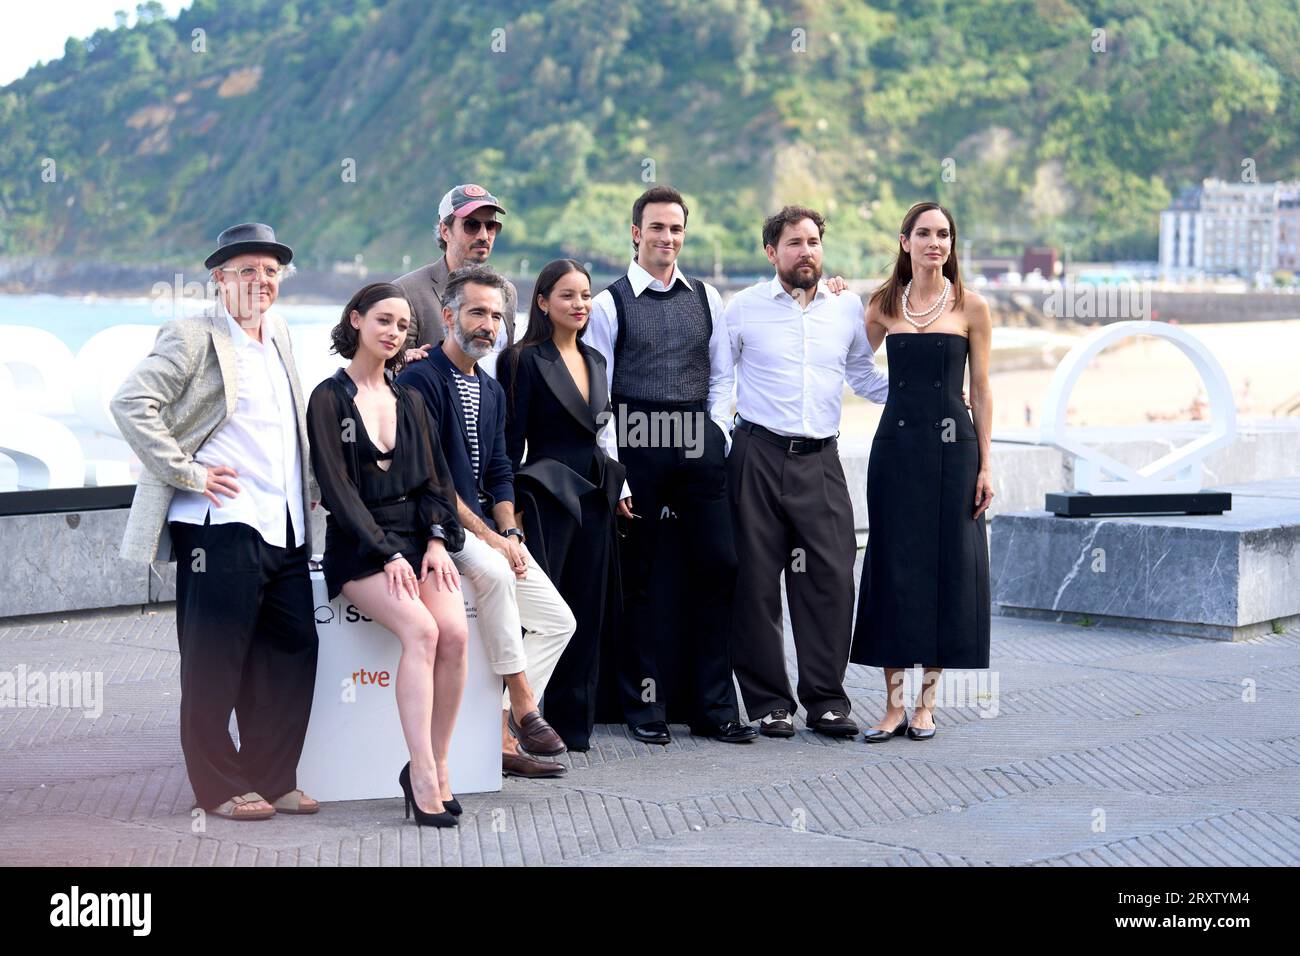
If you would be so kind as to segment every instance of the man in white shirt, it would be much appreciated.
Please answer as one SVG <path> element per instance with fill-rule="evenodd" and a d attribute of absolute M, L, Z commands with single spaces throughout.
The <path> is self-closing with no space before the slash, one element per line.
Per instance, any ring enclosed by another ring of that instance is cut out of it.
<path fill-rule="evenodd" d="M 276 813 L 315 813 L 320 805 L 296 787 L 296 771 L 310 715 L 318 649 L 308 564 L 311 547 L 308 513 L 317 496 L 312 489 L 303 403 L 286 325 L 270 310 L 293 254 L 265 224 L 247 222 L 223 231 L 205 263 L 218 290 L 217 303 L 203 316 L 170 321 L 161 328 L 153 349 L 131 372 L 110 404 L 122 435 L 143 464 L 121 553 L 127 560 L 177 560 L 177 626 L 181 663 L 180 735 L 188 773 L 198 807 L 233 820 L 263 819 Z M 228 731 L 232 709 L 238 718 L 240 745 L 237 750 Z"/>
<path fill-rule="evenodd" d="M 833 295 L 821 280 L 824 220 L 815 210 L 789 205 L 764 222 L 763 243 L 776 275 L 737 294 L 729 303 L 725 317 L 737 382 L 737 424 L 727 466 L 738 562 L 732 647 L 735 670 L 749 716 L 760 717 L 759 732 L 772 737 L 793 737 L 794 701 L 784 663 L 780 580 L 783 569 L 798 663 L 798 694 L 811 729 L 829 736 L 852 736 L 858 732 L 843 685 L 851 645 L 856 541 L 851 501 L 836 447 L 844 382 L 858 395 L 883 404 L 888 394 L 888 378 L 875 364 L 867 337 L 863 304 L 858 295 Z"/>
<path fill-rule="evenodd" d="M 631 234 L 636 256 L 625 274 L 594 298 L 585 341 L 604 355 L 615 420 L 600 436 L 605 452 L 627 466 L 627 486 L 619 510 L 628 525 L 623 560 L 625 624 L 619 682 L 624 714 L 635 740 L 666 745 L 671 741 L 667 710 L 670 698 L 683 701 L 683 713 L 693 733 L 728 742 L 749 743 L 758 733 L 740 721 L 729 651 L 730 611 L 737 563 L 725 486 L 732 368 L 719 293 L 699 279 L 687 279 L 676 265 L 689 215 L 682 194 L 667 186 L 654 186 L 633 203 Z"/>

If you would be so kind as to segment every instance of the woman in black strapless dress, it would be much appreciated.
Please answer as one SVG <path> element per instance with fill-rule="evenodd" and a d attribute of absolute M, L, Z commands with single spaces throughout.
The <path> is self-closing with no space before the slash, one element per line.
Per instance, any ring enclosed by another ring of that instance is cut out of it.
<path fill-rule="evenodd" d="M 865 733 L 868 742 L 883 742 L 905 732 L 913 739 L 932 738 L 935 688 L 942 668 L 977 669 L 988 667 L 990 630 L 988 559 L 984 513 L 994 496 L 988 467 L 992 407 L 987 375 L 992 324 L 983 298 L 962 288 L 955 251 L 956 229 L 950 214 L 935 202 L 914 204 L 904 219 L 894 273 L 871 297 L 867 317 L 869 338 L 876 348 L 884 335 L 890 383 L 889 396 L 871 448 L 867 482 L 869 537 L 863 568 L 851 662 L 884 668 L 889 701 L 884 718 Z M 911 665 L 925 668 L 910 727 L 902 698 L 902 679 Z M 963 401 L 963 383 L 969 366 L 971 413 Z"/>
<path fill-rule="evenodd" d="M 411 759 L 398 778 L 420 825 L 454 826 L 460 807 L 451 791 L 446 762 L 452 731 L 466 680 L 467 620 L 457 572 L 450 555 L 464 547 L 464 531 L 456 517 L 454 488 L 423 398 L 409 387 L 395 384 L 392 375 L 410 322 L 411 306 L 398 286 L 377 282 L 357 292 L 332 333 L 334 351 L 353 361 L 313 389 L 307 412 L 311 459 L 328 517 L 323 567 L 330 599 L 341 593 L 365 615 L 393 632 L 403 644 L 395 684 L 399 716 Z"/>

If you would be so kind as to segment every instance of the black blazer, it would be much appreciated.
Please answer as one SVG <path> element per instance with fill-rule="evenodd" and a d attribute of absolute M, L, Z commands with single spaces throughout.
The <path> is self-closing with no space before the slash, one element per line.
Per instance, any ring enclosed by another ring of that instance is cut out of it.
<path fill-rule="evenodd" d="M 480 459 L 479 480 L 475 481 L 470 453 L 468 431 L 450 360 L 442 348 L 433 348 L 426 359 L 411 363 L 397 377 L 397 383 L 412 387 L 422 396 L 429 410 L 435 429 L 434 433 L 446 458 L 457 493 L 463 502 L 490 526 L 495 526 L 489 514 L 492 505 L 501 501 L 515 502 L 512 467 L 504 445 L 505 409 L 501 384 L 480 368 L 476 371 L 480 384 L 478 435 Z M 488 513 L 479 505 L 479 490 L 487 496 Z"/>
<path fill-rule="evenodd" d="M 581 496 L 596 490 L 604 491 L 613 509 L 617 506 L 626 470 L 621 463 L 606 456 L 595 440 L 600 427 L 612 415 L 604 357 L 595 349 L 579 341 L 578 345 L 587 364 L 590 399 L 584 400 L 552 340 L 521 347 L 502 353 L 496 369 L 506 400 L 505 448 L 518 477 L 539 483 L 581 521 Z"/>

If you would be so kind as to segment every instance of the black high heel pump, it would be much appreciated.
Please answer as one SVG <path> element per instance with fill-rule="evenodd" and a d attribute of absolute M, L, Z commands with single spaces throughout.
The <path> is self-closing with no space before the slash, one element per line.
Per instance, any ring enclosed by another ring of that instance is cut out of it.
<path fill-rule="evenodd" d="M 458 826 L 456 816 L 446 810 L 439 813 L 427 813 L 420 808 L 414 797 L 410 777 L 410 764 L 408 761 L 399 774 L 399 783 L 404 791 L 406 818 L 410 819 L 412 807 L 414 807 L 416 821 L 419 826 L 451 827 Z"/>

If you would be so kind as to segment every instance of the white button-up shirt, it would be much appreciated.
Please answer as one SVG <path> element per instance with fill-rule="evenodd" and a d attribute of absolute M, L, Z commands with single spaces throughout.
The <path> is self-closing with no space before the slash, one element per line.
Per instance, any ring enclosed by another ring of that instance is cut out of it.
<path fill-rule="evenodd" d="M 705 283 L 705 291 L 711 314 L 712 333 L 709 341 L 710 375 L 707 402 L 710 416 L 722 430 L 729 451 L 731 407 L 734 379 L 734 364 L 731 359 L 720 293 L 711 285 Z M 584 341 L 600 352 L 605 359 L 609 391 L 612 395 L 615 362 L 614 349 L 618 336 L 618 316 L 612 293 L 605 289 L 593 298 L 592 309 Z M 668 283 L 664 284 L 633 260 L 626 273 L 634 294 L 639 297 L 647 288 L 657 291 L 667 291 L 679 281 L 693 292 L 692 286 L 675 263 Z M 617 409 L 614 417 L 600 432 L 598 437 L 605 453 L 617 460 L 617 437 L 612 423 L 618 418 Z"/>
<path fill-rule="evenodd" d="M 823 439 L 837 434 L 841 418 L 843 387 L 846 381 L 856 394 L 882 404 L 888 397 L 888 375 L 874 363 L 874 353 L 867 338 L 863 304 L 859 296 L 850 292 L 834 295 L 820 281 L 807 308 L 799 304 L 775 276 L 737 293 L 726 308 L 725 322 L 730 342 L 730 353 L 736 365 L 737 413 L 744 419 L 783 435 Z"/>
<path fill-rule="evenodd" d="M 273 340 L 272 322 L 263 320 L 261 344 L 244 331 L 219 301 L 218 308 L 227 323 L 237 362 L 237 398 L 234 414 L 196 451 L 195 460 L 206 466 L 228 465 L 239 473 L 234 480 L 240 490 L 233 498 L 216 491 L 221 507 L 217 508 L 200 492 L 176 490 L 169 509 L 168 520 L 201 525 L 210 511 L 211 524 L 242 523 L 256 529 L 268 545 L 286 548 L 285 513 L 288 506 L 295 533 L 294 547 L 301 546 L 306 538 L 301 488 L 302 476 L 296 411 L 287 372 Z"/>

